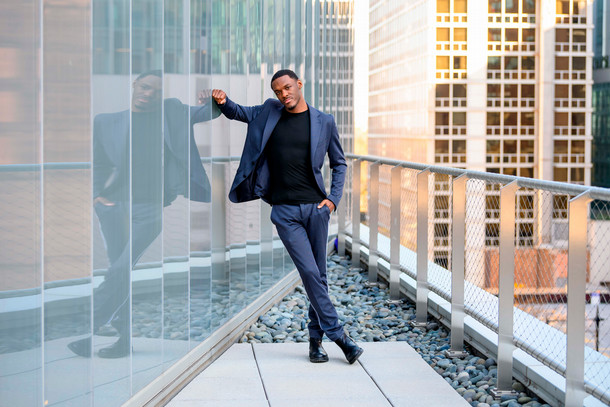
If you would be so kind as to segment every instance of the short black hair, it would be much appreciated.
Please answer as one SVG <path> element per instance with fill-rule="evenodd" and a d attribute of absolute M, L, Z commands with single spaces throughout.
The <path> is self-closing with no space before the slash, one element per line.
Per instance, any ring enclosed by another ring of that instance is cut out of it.
<path fill-rule="evenodd" d="M 158 69 L 156 70 L 151 70 L 144 72 L 137 76 L 136 81 L 144 78 L 148 76 L 156 76 L 160 78 L 162 78 L 163 72 L 162 74 L 162 70 Z"/>
<path fill-rule="evenodd" d="M 273 75 L 273 76 L 271 80 L 271 84 L 277 79 L 281 77 L 286 75 L 295 80 L 299 80 L 298 75 L 297 77 L 296 73 L 291 70 L 287 69 L 283 69 L 278 71 Z"/>

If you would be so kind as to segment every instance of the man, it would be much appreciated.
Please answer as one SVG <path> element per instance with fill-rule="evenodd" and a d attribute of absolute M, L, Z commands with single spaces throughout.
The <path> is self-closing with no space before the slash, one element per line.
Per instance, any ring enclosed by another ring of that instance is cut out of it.
<path fill-rule="evenodd" d="M 220 113 L 207 94 L 207 104 L 195 107 L 182 104 L 178 99 L 161 99 L 162 89 L 162 72 L 157 70 L 143 73 L 134 80 L 131 108 L 122 112 L 97 115 L 94 120 L 93 141 L 93 187 L 94 207 L 99 220 L 110 265 L 100 286 L 93 291 L 93 333 L 97 332 L 101 326 L 109 322 L 117 329 L 120 338 L 113 345 L 99 350 L 98 355 L 103 358 L 117 358 L 127 356 L 130 350 L 129 307 L 130 271 L 144 252 L 162 231 L 162 208 L 170 205 L 180 194 L 195 201 L 210 202 L 210 184 L 201 162 L 200 156 L 193 137 L 192 124 L 218 117 Z M 91 336 L 68 344 L 69 349 L 81 356 L 90 357 L 92 350 Z M 199 102 L 204 103 L 206 96 L 204 92 L 199 93 Z"/>
<path fill-rule="evenodd" d="M 323 113 L 307 104 L 302 94 L 302 83 L 292 70 L 280 70 L 272 77 L 271 86 L 278 100 L 269 99 L 262 105 L 249 107 L 236 104 L 227 97 L 224 91 L 216 89 L 212 91 L 212 97 L 226 117 L 248 123 L 247 135 L 240 163 L 228 197 L 233 202 L 243 202 L 261 198 L 272 205 L 271 220 L 297 268 L 310 301 L 309 314 L 309 358 L 312 363 L 328 362 L 328 356 L 322 346 L 322 338 L 324 334 L 341 348 L 350 364 L 354 363 L 363 352 L 344 331 L 338 320 L 338 316 L 328 294 L 326 274 L 326 253 L 329 217 L 341 199 L 346 169 L 346 164 L 333 116 Z M 330 194 L 326 194 L 321 168 L 328 153 L 332 176 Z"/>

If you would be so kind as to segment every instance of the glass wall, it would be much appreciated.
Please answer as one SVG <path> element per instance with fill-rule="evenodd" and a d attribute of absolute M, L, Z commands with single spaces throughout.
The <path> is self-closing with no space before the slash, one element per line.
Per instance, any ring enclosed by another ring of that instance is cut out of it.
<path fill-rule="evenodd" d="M 335 115 L 346 152 L 353 150 L 351 0 L 62 0 L 25 0 L 0 4 L 0 346 L 0 404 L 15 406 L 118 406 L 135 394 L 294 268 L 269 220 L 270 207 L 260 201 L 234 205 L 226 199 L 243 147 L 246 125 L 225 119 L 209 97 L 211 88 L 222 88 L 237 104 L 256 105 L 271 97 L 270 78 L 280 68 L 291 68 L 303 79 L 306 99 L 314 106 Z"/>

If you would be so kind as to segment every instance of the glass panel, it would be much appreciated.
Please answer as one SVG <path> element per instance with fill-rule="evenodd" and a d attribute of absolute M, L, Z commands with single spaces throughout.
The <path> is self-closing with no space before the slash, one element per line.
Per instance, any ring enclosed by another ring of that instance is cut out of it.
<path fill-rule="evenodd" d="M 569 85 L 555 85 L 555 98 L 568 98 L 569 96 Z"/>
<path fill-rule="evenodd" d="M 514 84 L 516 85 L 510 84 L 512 85 L 504 85 L 504 97 L 507 98 L 517 98 L 518 96 L 518 85 Z"/>
<path fill-rule="evenodd" d="M 502 1 L 500 0 L 489 0 L 488 7 L 488 12 L 491 13 L 501 13 L 502 9 Z"/>
<path fill-rule="evenodd" d="M 509 56 L 505 56 L 507 57 L 504 57 L 504 64 L 505 70 L 514 70 L 518 69 L 518 57 Z"/>
<path fill-rule="evenodd" d="M 87 163 L 91 162 L 90 93 L 90 61 L 88 57 L 91 27 L 90 15 L 86 4 L 77 5 L 69 11 L 51 2 L 45 2 L 43 43 L 44 63 L 43 127 L 44 131 L 43 156 L 46 163 L 64 163 L 62 170 L 47 166 L 43 172 L 44 186 L 44 221 L 45 343 L 45 401 L 51 404 L 72 403 L 85 406 L 91 404 L 91 358 L 66 358 L 66 345 L 85 335 L 88 339 L 91 333 L 91 241 L 90 236 L 91 214 L 91 168 L 78 163 Z M 71 304 L 59 309 L 57 299 L 73 296 Z M 60 60 L 70 60 L 70 69 L 57 69 Z M 90 338 L 84 344 L 90 345 Z M 68 379 L 70 386 L 64 384 Z"/>
<path fill-rule="evenodd" d="M 491 70 L 499 70 L 501 66 L 501 57 L 491 56 L 489 57 L 488 58 L 488 63 L 487 68 Z"/>
<path fill-rule="evenodd" d="M 439 98 L 445 98 L 449 97 L 449 89 L 450 89 L 448 84 L 437 84 L 436 87 L 436 97 Z"/>
<path fill-rule="evenodd" d="M 500 98 L 501 96 L 501 85 L 497 84 L 487 84 L 487 96 L 491 98 Z"/>
<path fill-rule="evenodd" d="M 505 7 L 506 7 L 505 12 L 508 13 L 517 13 L 519 12 L 518 7 L 519 9 L 519 4 L 518 0 L 506 0 Z"/>
<path fill-rule="evenodd" d="M 505 40 L 509 42 L 518 42 L 519 38 L 518 40 L 519 29 L 515 29 L 507 28 L 505 30 Z"/>
<path fill-rule="evenodd" d="M 456 69 L 466 69 L 467 67 L 467 57 L 465 56 L 455 56 L 453 60 L 454 60 L 454 64 L 453 68 Z"/>
<path fill-rule="evenodd" d="M 536 1 L 534 0 L 522 0 L 522 13 L 533 14 L 537 13 L 536 12 Z"/>
<path fill-rule="evenodd" d="M 2 233 L 0 248 L 0 300 L 2 304 L 0 327 L 0 393 L 3 404 L 9 406 L 36 406 L 44 404 L 42 345 L 42 259 L 41 220 L 42 192 L 40 164 L 42 145 L 40 114 L 41 84 L 41 53 L 42 39 L 40 15 L 41 6 L 39 0 L 24 0 L 17 2 L 4 1 L 0 3 L 0 30 L 3 39 L 2 50 L 3 58 L 0 70 L 0 106 L 0 124 L 2 128 L 2 138 L 0 150 L 0 229 Z M 12 303 L 20 305 L 24 311 L 18 315 L 5 309 Z"/>
<path fill-rule="evenodd" d="M 93 35 L 93 74 L 91 82 L 91 109 L 93 118 L 92 147 L 93 178 L 92 199 L 94 216 L 92 233 L 93 249 L 93 358 L 94 405 L 117 405 L 128 399 L 131 392 L 131 380 L 130 357 L 108 359 L 100 358 L 99 352 L 116 342 L 120 331 L 123 340 L 129 342 L 131 316 L 130 309 L 131 230 L 130 191 L 129 187 L 131 175 L 130 113 L 132 84 L 129 69 L 131 55 L 129 30 L 131 17 L 129 4 L 99 0 L 92 3 Z"/>
<path fill-rule="evenodd" d="M 453 97 L 461 98 L 465 98 L 467 95 L 467 85 L 459 84 L 454 84 L 453 87 Z"/>
<path fill-rule="evenodd" d="M 555 57 L 555 70 L 560 71 L 570 70 L 569 69 L 569 57 Z"/>
<path fill-rule="evenodd" d="M 521 85 L 521 97 L 524 98 L 534 98 L 535 96 L 535 85 Z"/>
<path fill-rule="evenodd" d="M 577 70 L 584 71 L 586 68 L 586 58 L 584 57 L 574 57 L 572 58 L 573 64 L 572 68 L 573 70 Z"/>

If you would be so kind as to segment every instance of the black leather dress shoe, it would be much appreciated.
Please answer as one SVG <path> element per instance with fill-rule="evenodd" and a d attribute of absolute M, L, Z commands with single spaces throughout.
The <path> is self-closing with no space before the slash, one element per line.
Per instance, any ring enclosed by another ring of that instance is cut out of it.
<path fill-rule="evenodd" d="M 71 342 L 67 346 L 71 351 L 77 355 L 88 358 L 91 357 L 91 336 L 83 339 Z"/>
<path fill-rule="evenodd" d="M 363 352 L 363 349 L 358 346 L 345 332 L 342 337 L 334 342 L 341 348 L 346 358 L 349 363 L 352 364 L 358 359 Z"/>
<path fill-rule="evenodd" d="M 100 349 L 98 352 L 98 356 L 101 358 L 121 358 L 129 355 L 130 351 L 130 341 L 128 337 L 119 337 L 118 341 L 108 347 Z"/>
<path fill-rule="evenodd" d="M 327 354 L 322 345 L 322 340 L 318 338 L 310 338 L 309 343 L 309 356 L 310 362 L 315 363 L 319 363 L 328 362 L 329 359 Z"/>

